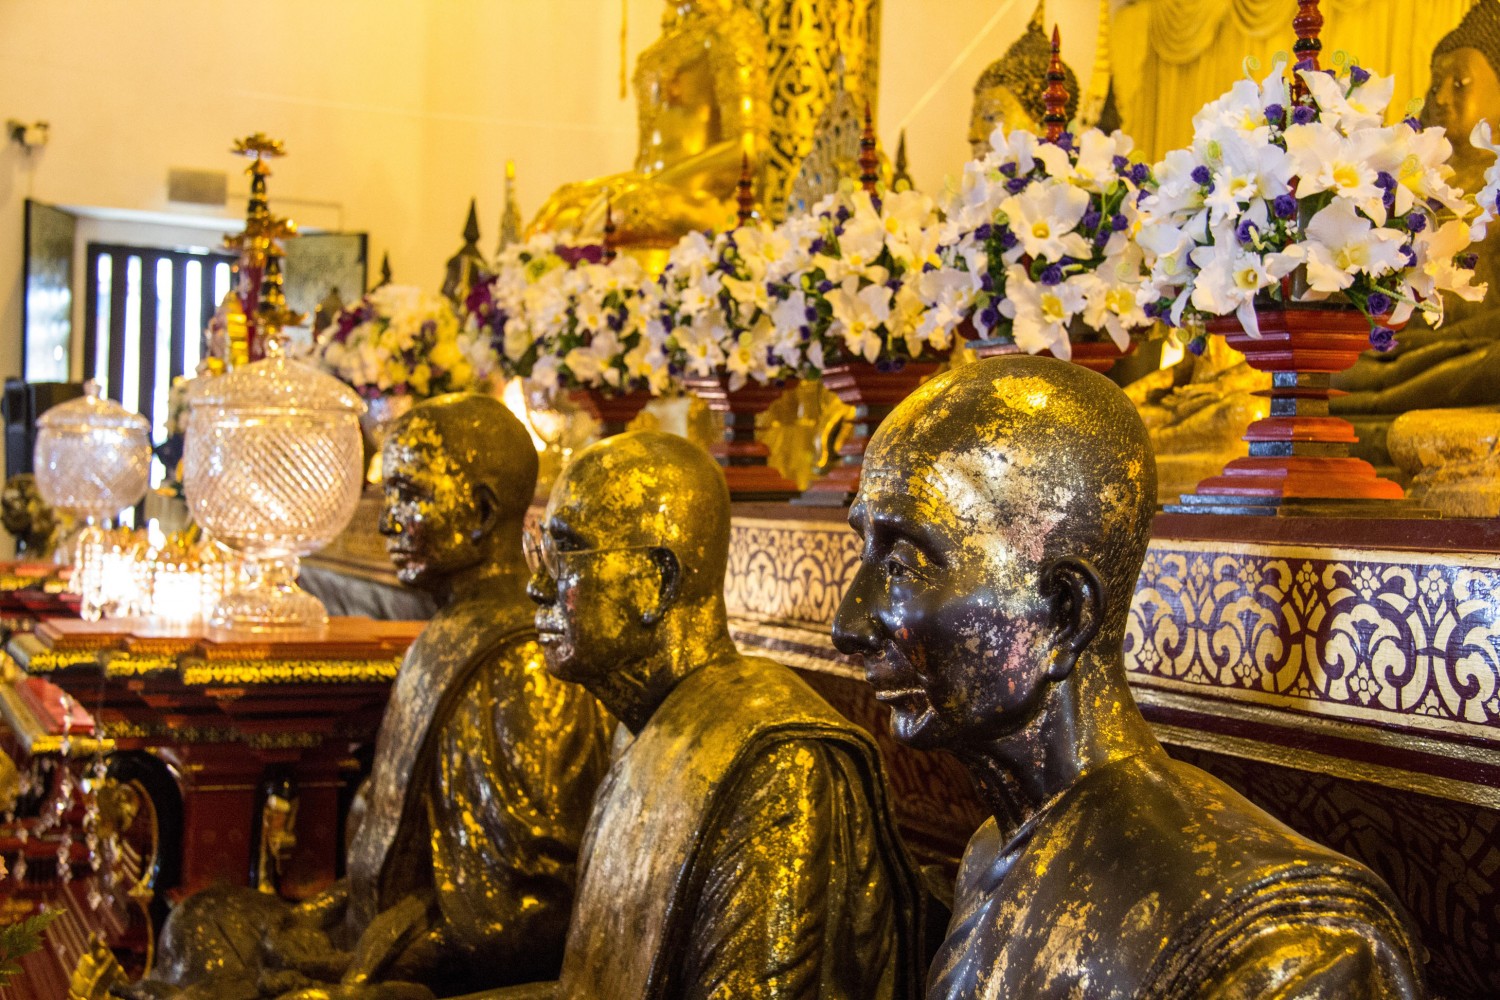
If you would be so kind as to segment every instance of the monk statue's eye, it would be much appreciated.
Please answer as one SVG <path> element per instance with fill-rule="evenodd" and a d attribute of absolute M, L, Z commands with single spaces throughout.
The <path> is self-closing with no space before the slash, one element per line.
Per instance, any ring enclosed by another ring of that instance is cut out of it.
<path fill-rule="evenodd" d="M 884 561 L 886 573 L 893 580 L 905 580 L 920 575 L 925 567 L 926 561 L 916 547 L 904 540 L 899 540 L 892 545 Z"/>

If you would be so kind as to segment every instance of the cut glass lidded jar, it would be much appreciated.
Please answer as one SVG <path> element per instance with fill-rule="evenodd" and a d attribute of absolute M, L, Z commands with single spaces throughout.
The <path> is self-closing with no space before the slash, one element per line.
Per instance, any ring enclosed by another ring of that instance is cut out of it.
<path fill-rule="evenodd" d="M 39 419 L 33 459 L 36 482 L 42 498 L 55 509 L 88 524 L 111 522 L 121 510 L 137 503 L 146 495 L 151 459 L 150 425 L 145 418 L 101 396 L 98 383 L 90 379 L 85 385 L 85 395 L 50 408 Z"/>
<path fill-rule="evenodd" d="M 325 546 L 347 525 L 357 505 L 363 481 L 363 451 L 359 419 L 367 407 L 352 390 L 337 380 L 285 355 L 278 339 L 267 338 L 266 358 L 221 376 L 201 379 L 191 392 L 184 460 L 184 488 L 193 517 L 212 537 L 245 557 L 244 585 L 222 597 L 210 623 L 218 627 L 270 628 L 318 625 L 328 621 L 324 605 L 297 585 L 298 559 Z"/>

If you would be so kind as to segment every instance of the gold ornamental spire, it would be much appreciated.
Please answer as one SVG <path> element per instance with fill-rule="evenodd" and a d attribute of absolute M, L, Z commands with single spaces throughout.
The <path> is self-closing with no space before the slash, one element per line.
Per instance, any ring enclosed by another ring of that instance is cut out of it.
<path fill-rule="evenodd" d="M 516 168 L 514 160 L 507 160 L 505 171 L 504 206 L 499 228 L 500 232 L 496 255 L 497 259 L 506 248 L 521 241 L 524 223 L 515 190 Z"/>

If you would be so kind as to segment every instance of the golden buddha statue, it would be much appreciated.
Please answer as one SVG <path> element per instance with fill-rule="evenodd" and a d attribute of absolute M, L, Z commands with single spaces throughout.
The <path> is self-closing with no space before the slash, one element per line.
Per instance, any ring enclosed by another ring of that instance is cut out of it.
<path fill-rule="evenodd" d="M 1002 124 L 1011 129 L 1020 128 L 1038 133 L 1045 110 L 1043 99 L 1051 53 L 1050 40 L 1045 28 L 1045 0 L 1039 0 L 1024 32 L 1010 47 L 1003 56 L 988 67 L 975 84 L 968 139 L 974 156 L 979 159 L 989 152 L 992 133 Z M 1065 112 L 1071 122 L 1078 111 L 1078 82 L 1073 70 L 1064 64 L 1069 102 Z"/>
<path fill-rule="evenodd" d="M 1396 336 L 1396 347 L 1388 353 L 1367 352 L 1350 370 L 1334 377 L 1334 386 L 1350 393 L 1331 402 L 1331 411 L 1353 422 L 1362 439 L 1361 456 L 1383 467 L 1391 463 L 1385 438 L 1395 416 L 1413 410 L 1487 406 L 1500 403 L 1500 229 L 1491 226 L 1487 240 L 1475 248 L 1479 259 L 1475 283 L 1489 282 L 1490 293 L 1483 301 L 1471 303 L 1450 296 L 1445 299 L 1446 315 L 1442 326 L 1434 328 L 1418 320 Z M 1457 27 L 1436 44 L 1431 61 L 1432 77 L 1422 114 L 1426 124 L 1443 126 L 1453 147 L 1454 184 L 1472 194 L 1482 188 L 1484 171 L 1494 160 L 1493 153 L 1473 147 L 1468 137 L 1481 120 L 1500 126 L 1500 0 L 1478 0 Z M 1468 434 L 1461 424 L 1448 419 L 1441 433 Z M 1406 428 L 1421 433 L 1424 422 L 1407 422 Z"/>
<path fill-rule="evenodd" d="M 533 495 L 538 460 L 528 434 L 504 406 L 490 397 L 454 394 L 419 404 L 396 422 L 384 446 L 384 505 L 379 524 L 401 581 L 432 594 L 441 607 L 408 652 L 393 686 L 347 858 L 348 878 L 298 906 L 250 888 L 220 887 L 199 892 L 175 908 L 163 929 L 155 968 L 148 978 L 122 991 L 127 997 L 237 1000 L 282 996 L 290 1000 L 376 1000 L 456 995 L 478 989 L 556 977 L 574 894 L 574 875 L 590 803 L 607 766 L 611 722 L 587 691 L 552 680 L 543 669 L 525 589 L 528 575 L 521 543 L 522 522 Z"/>
<path fill-rule="evenodd" d="M 904 998 L 916 995 L 920 961 L 916 937 L 917 882 L 895 831 L 879 756 L 869 735 L 842 718 L 792 671 L 772 661 L 743 656 L 730 638 L 723 592 L 730 528 L 729 496 L 722 471 L 706 450 L 677 435 L 641 430 L 611 437 L 580 452 L 553 489 L 534 548 L 536 619 L 549 671 L 594 693 L 630 732 L 594 804 L 560 982 L 548 995 L 576 1000 L 719 997 L 796 998 L 818 997 Z M 524 988 L 485 995 L 503 997 L 544 995 Z"/>
<path fill-rule="evenodd" d="M 1155 504 L 1154 466 L 1147 431 L 1120 390 L 1099 374 L 1051 358 L 1002 356 L 953 369 L 920 387 L 881 424 L 871 444 L 850 522 L 863 538 L 862 561 L 833 623 L 839 650 L 861 656 L 877 697 L 890 706 L 892 733 L 910 746 L 951 751 L 965 763 L 991 816 L 971 840 L 960 868 L 951 923 L 926 982 L 928 1000 L 1002 996 L 1049 1000 L 1071 997 L 1419 997 L 1419 957 L 1391 891 L 1367 868 L 1299 836 L 1210 775 L 1167 756 L 1131 698 L 1122 647 L 1136 579 L 1146 552 Z"/>
<path fill-rule="evenodd" d="M 641 54 L 633 80 L 638 104 L 639 150 L 634 170 L 608 177 L 565 185 L 549 198 L 529 227 L 529 232 L 570 232 L 581 238 L 601 238 L 610 205 L 616 228 L 615 243 L 622 248 L 669 251 L 686 232 L 726 228 L 734 223 L 736 186 L 744 153 L 756 160 L 768 134 L 767 43 L 761 20 L 742 0 L 668 0 L 661 37 Z"/>

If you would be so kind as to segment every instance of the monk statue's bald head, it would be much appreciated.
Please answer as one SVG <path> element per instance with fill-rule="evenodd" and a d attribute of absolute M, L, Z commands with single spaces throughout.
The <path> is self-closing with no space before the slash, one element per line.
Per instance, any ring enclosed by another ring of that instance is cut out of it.
<path fill-rule="evenodd" d="M 385 499 L 379 526 L 401 582 L 429 590 L 447 590 L 455 575 L 492 568 L 497 560 L 515 570 L 524 565 L 520 545 L 522 521 L 534 494 L 538 467 L 537 452 L 524 426 L 500 401 L 488 396 L 458 393 L 440 396 L 419 404 L 395 421 L 382 449 L 382 470 Z"/>
<path fill-rule="evenodd" d="M 586 685 L 629 726 L 630 707 L 621 703 L 622 691 L 634 698 L 641 688 L 674 682 L 667 660 L 680 659 L 700 664 L 729 642 L 723 596 L 730 527 L 729 495 L 721 467 L 705 450 L 679 435 L 646 431 L 612 436 L 580 452 L 555 483 L 543 522 L 531 594 L 540 607 L 536 620 L 549 668 L 560 677 Z M 655 695 L 644 699 L 653 708 Z"/>
<path fill-rule="evenodd" d="M 1034 716 L 1050 682 L 1066 678 L 1085 649 L 1118 651 L 1155 509 L 1155 467 L 1147 432 L 1130 401 L 1107 378 L 1050 358 L 1012 357 L 987 360 L 952 370 L 922 386 L 883 422 L 867 453 L 850 523 L 864 536 L 864 560 L 836 619 L 835 640 L 845 652 L 863 653 L 876 692 L 893 705 L 897 736 L 939 746 L 962 735 L 1003 733 L 1023 726 Z"/>

